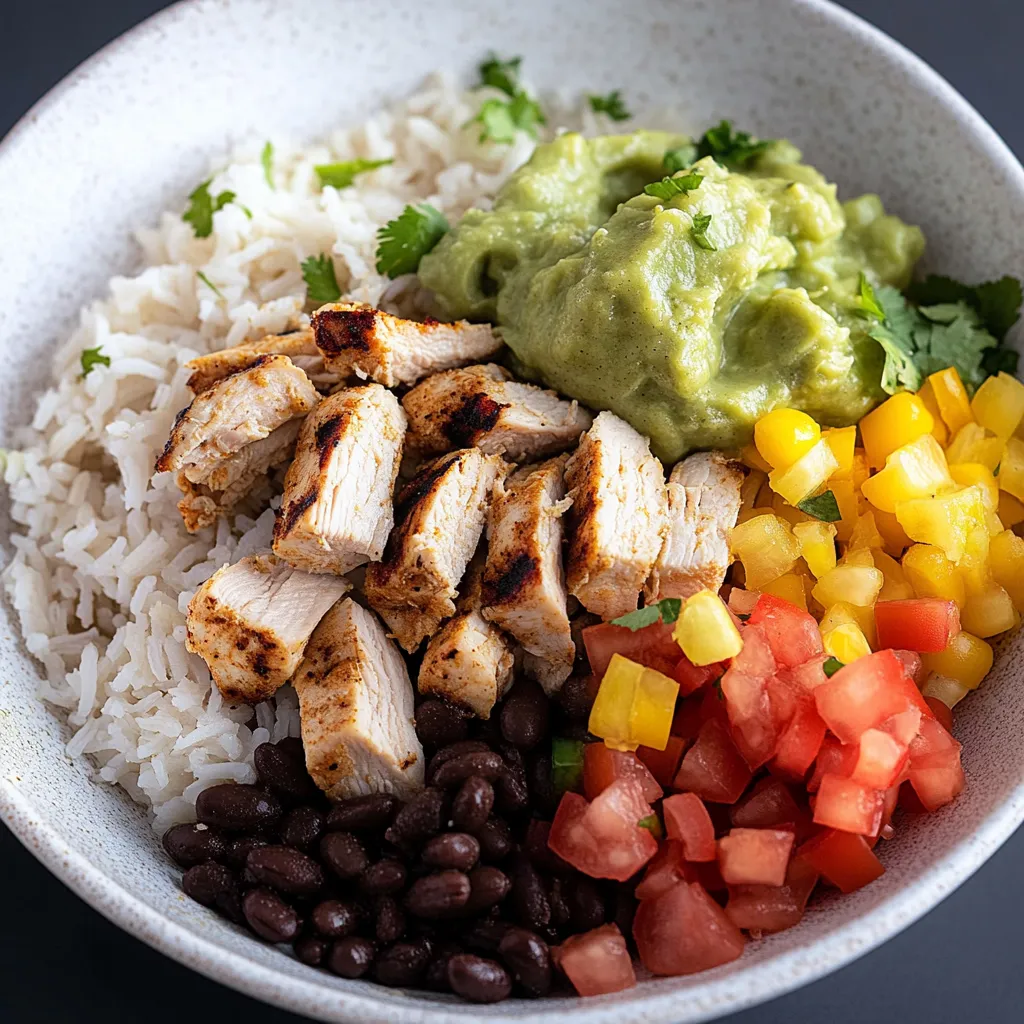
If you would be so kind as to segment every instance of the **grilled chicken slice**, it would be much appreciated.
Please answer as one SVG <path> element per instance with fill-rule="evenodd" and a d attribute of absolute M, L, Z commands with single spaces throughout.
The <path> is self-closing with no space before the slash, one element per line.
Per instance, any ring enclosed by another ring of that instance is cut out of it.
<path fill-rule="evenodd" d="M 677 464 L 672 471 L 667 487 L 668 501 L 668 524 L 662 548 L 645 589 L 647 603 L 670 597 L 686 598 L 704 588 L 717 592 L 723 583 L 729 563 L 728 533 L 735 526 L 741 503 L 741 488 L 748 470 L 740 463 L 729 459 L 719 452 L 696 453 Z"/>
<path fill-rule="evenodd" d="M 591 416 L 576 403 L 561 399 L 555 392 L 514 380 L 508 372 L 493 363 L 434 374 L 412 389 L 402 400 L 410 423 L 409 445 L 425 452 L 437 452 L 474 445 L 489 453 L 503 454 L 513 461 L 542 457 L 570 448 L 591 424 Z"/>
<path fill-rule="evenodd" d="M 568 589 L 590 611 L 608 621 L 636 609 L 637 598 L 659 554 L 666 525 L 667 509 L 664 476 L 660 461 L 651 454 L 647 440 L 623 420 L 609 412 L 601 412 L 566 466 L 566 480 L 573 503 L 567 569 Z"/>
<path fill-rule="evenodd" d="M 481 578 L 483 574 L 483 560 L 475 560 L 467 571 L 458 603 L 458 611 L 430 640 L 425 651 L 418 678 L 419 693 L 440 696 L 484 719 L 488 719 L 494 706 L 507 690 L 512 680 L 514 658 L 507 639 L 499 628 L 481 615 Z"/>
<path fill-rule="evenodd" d="M 261 339 L 200 356 L 184 365 L 193 372 L 188 381 L 188 387 L 197 395 L 205 391 L 224 378 L 249 367 L 263 354 L 285 355 L 308 376 L 319 391 L 328 392 L 340 383 L 339 375 L 325 369 L 324 357 L 316 345 L 312 327 L 282 335 L 268 335 Z"/>
<path fill-rule="evenodd" d="M 556 692 L 571 673 L 576 654 L 567 613 L 567 592 L 562 563 L 563 526 L 560 518 L 568 507 L 563 476 L 567 456 L 561 456 L 537 466 L 523 468 L 496 484 L 488 524 L 488 553 L 482 588 L 483 616 L 513 636 L 530 656 L 524 663 L 549 695 Z"/>
<path fill-rule="evenodd" d="M 283 504 L 275 525 L 273 546 L 276 554 L 306 572 L 343 574 L 362 564 L 381 559 L 393 523 L 392 492 L 401 461 L 406 419 L 397 398 L 379 384 L 342 390 L 324 399 L 303 422 L 294 459 L 285 478 Z"/>
<path fill-rule="evenodd" d="M 501 458 L 472 448 L 451 453 L 426 464 L 398 495 L 395 512 L 396 523 L 388 541 L 383 560 L 367 566 L 364 591 L 371 606 L 380 614 L 404 649 L 411 653 L 456 611 L 454 602 L 459 584 L 482 535 L 494 483 L 508 468 Z"/>
<path fill-rule="evenodd" d="M 312 632 L 328 609 L 350 588 L 347 579 L 315 576 L 301 572 L 272 555 L 255 555 L 218 570 L 194 595 L 188 607 L 186 647 L 206 662 L 216 685 L 227 700 L 254 704 L 270 698 L 294 674 Z"/>
<path fill-rule="evenodd" d="M 307 768 L 319 788 L 332 799 L 386 792 L 406 799 L 423 786 L 425 765 L 422 747 L 415 732 L 413 688 L 402 656 L 374 614 L 347 598 L 328 611 L 310 639 L 305 656 L 292 681 L 299 698 L 300 721 Z"/>
<path fill-rule="evenodd" d="M 298 427 L 271 441 L 274 432 L 309 412 L 320 398 L 309 378 L 284 355 L 262 355 L 249 367 L 224 378 L 196 397 L 188 407 L 180 412 L 156 467 L 156 471 L 177 471 L 176 481 L 186 496 L 178 506 L 190 532 L 210 524 L 244 493 L 259 474 L 289 458 Z M 267 442 L 248 454 L 246 448 L 259 442 Z"/>

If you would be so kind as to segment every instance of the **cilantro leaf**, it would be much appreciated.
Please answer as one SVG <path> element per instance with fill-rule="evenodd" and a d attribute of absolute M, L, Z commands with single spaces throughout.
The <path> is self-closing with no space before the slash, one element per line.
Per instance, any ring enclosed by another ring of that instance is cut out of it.
<path fill-rule="evenodd" d="M 653 835 L 655 839 L 660 839 L 663 835 L 663 830 L 661 822 L 656 813 L 653 813 L 638 821 L 638 827 L 648 830 Z"/>
<path fill-rule="evenodd" d="M 351 185 L 357 175 L 366 172 L 394 163 L 392 158 L 375 160 L 371 159 L 356 158 L 352 160 L 327 164 L 314 165 L 315 170 L 323 186 L 330 186 L 340 189 Z"/>
<path fill-rule="evenodd" d="M 515 57 L 504 61 L 492 52 L 486 61 L 480 64 L 479 69 L 481 82 L 478 87 L 489 86 L 497 89 L 512 97 L 519 91 L 518 78 L 522 57 Z"/>
<path fill-rule="evenodd" d="M 965 302 L 920 307 L 918 311 L 922 322 L 915 328 L 914 339 L 918 349 L 916 361 L 923 374 L 927 375 L 950 366 L 955 367 L 969 392 L 973 392 L 987 377 L 981 363 L 986 350 L 996 348 L 998 342 L 984 327 L 979 314 Z"/>
<path fill-rule="evenodd" d="M 82 370 L 81 377 L 84 378 L 98 365 L 108 367 L 112 364 L 110 357 L 102 354 L 102 345 L 97 347 L 82 350 L 80 357 L 80 362 Z"/>
<path fill-rule="evenodd" d="M 830 678 L 845 665 L 835 657 L 830 656 L 823 664 L 823 670 L 826 676 Z"/>
<path fill-rule="evenodd" d="M 861 272 L 859 278 L 859 313 L 863 316 L 883 323 L 885 319 L 885 311 L 878 301 L 873 288 L 865 274 Z"/>
<path fill-rule="evenodd" d="M 273 178 L 273 168 L 274 146 L 268 139 L 261 152 L 261 162 L 266 182 L 269 187 L 273 190 L 275 186 Z"/>
<path fill-rule="evenodd" d="M 694 241 L 699 247 L 708 251 L 717 251 L 717 246 L 709 240 L 706 233 L 712 221 L 712 214 L 697 214 L 693 216 L 693 223 L 691 235 Z"/>
<path fill-rule="evenodd" d="M 423 256 L 432 250 L 450 228 L 444 216 L 431 205 L 424 203 L 417 206 L 407 205 L 400 215 L 380 228 L 377 233 L 376 270 L 392 278 L 416 271 Z"/>
<path fill-rule="evenodd" d="M 894 288 L 881 288 L 876 292 L 864 274 L 860 274 L 857 314 L 871 322 L 865 332 L 882 347 L 885 357 L 880 385 L 890 395 L 902 390 L 918 390 L 923 379 L 914 359 L 915 348 L 914 335 L 916 315 Z"/>
<path fill-rule="evenodd" d="M 616 89 L 604 96 L 589 94 L 588 98 L 591 109 L 596 113 L 605 113 L 612 121 L 624 121 L 629 119 L 632 115 L 622 100 L 620 90 Z"/>
<path fill-rule="evenodd" d="M 832 523 L 841 520 L 841 514 L 834 494 L 831 490 L 827 490 L 820 495 L 806 499 L 798 503 L 797 507 L 806 514 L 823 522 Z"/>
<path fill-rule="evenodd" d="M 670 200 L 673 196 L 690 192 L 700 187 L 704 176 L 696 172 L 691 172 L 685 176 L 677 177 L 666 176 L 659 181 L 646 185 L 643 191 L 648 195 L 666 201 Z"/>
<path fill-rule="evenodd" d="M 982 358 L 982 368 L 986 375 L 992 376 L 1002 372 L 1012 375 L 1016 375 L 1019 362 L 1019 352 L 1003 347 L 997 347 L 986 350 Z"/>
<path fill-rule="evenodd" d="M 692 142 L 687 142 L 679 146 L 668 150 L 664 153 L 663 164 L 664 168 L 671 174 L 689 167 L 697 158 L 697 152 L 696 145 Z"/>
<path fill-rule="evenodd" d="M 198 186 L 189 196 L 189 204 L 181 219 L 190 224 L 196 237 L 204 238 L 209 236 L 213 229 L 213 214 L 235 199 L 235 193 L 227 190 L 221 192 L 215 197 L 210 196 L 209 187 L 212 179 L 207 179 Z"/>
<path fill-rule="evenodd" d="M 680 612 L 682 604 L 681 598 L 666 598 L 656 603 L 626 614 L 611 621 L 612 625 L 622 626 L 634 632 L 647 626 L 652 625 L 660 621 L 670 624 L 676 621 Z"/>
<path fill-rule="evenodd" d="M 972 286 L 966 285 L 951 278 L 938 275 L 931 275 L 922 281 L 912 283 L 906 293 L 910 300 L 920 306 L 928 306 L 964 302 L 973 307 L 978 313 L 986 328 L 996 339 L 1002 341 L 1019 317 L 1022 303 L 1022 287 L 1020 281 L 1010 276 Z"/>
<path fill-rule="evenodd" d="M 333 262 L 329 254 L 322 253 L 318 256 L 312 256 L 302 262 L 301 266 L 303 277 L 307 286 L 307 298 L 313 304 L 318 306 L 327 303 L 337 301 L 341 296 L 335 273 Z"/>
<path fill-rule="evenodd" d="M 223 299 L 224 295 L 220 290 L 209 278 L 206 274 L 201 271 L 197 271 L 196 273 L 199 280 L 201 281 L 218 296 Z"/>
<path fill-rule="evenodd" d="M 760 140 L 746 132 L 740 131 L 734 132 L 729 121 L 723 120 L 716 126 L 707 130 L 697 143 L 697 158 L 711 156 L 719 163 L 727 166 L 743 168 L 749 165 L 765 151 L 776 140 Z"/>
<path fill-rule="evenodd" d="M 536 137 L 538 125 L 546 123 L 545 117 L 538 103 L 527 94 L 521 91 L 516 93 L 508 100 L 493 98 L 485 101 L 476 116 L 470 123 L 479 122 L 482 126 L 479 138 L 479 142 L 492 141 L 498 143 L 510 143 L 514 141 L 517 133 L 521 131 Z"/>

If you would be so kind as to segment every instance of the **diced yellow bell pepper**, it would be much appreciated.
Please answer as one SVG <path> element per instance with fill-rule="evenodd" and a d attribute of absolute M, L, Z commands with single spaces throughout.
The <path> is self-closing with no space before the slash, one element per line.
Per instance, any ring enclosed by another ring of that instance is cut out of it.
<path fill-rule="evenodd" d="M 884 582 L 883 573 L 876 568 L 856 565 L 838 565 L 819 579 L 812 591 L 813 598 L 826 608 L 841 601 L 862 607 L 873 605 Z"/>
<path fill-rule="evenodd" d="M 890 454 L 926 434 L 931 434 L 934 421 L 921 398 L 915 394 L 903 391 L 894 395 L 863 417 L 858 424 L 869 464 L 873 469 L 881 468 Z"/>
<path fill-rule="evenodd" d="M 931 673 L 922 689 L 922 695 L 939 700 L 952 710 L 971 690 L 958 680 L 935 673 Z"/>
<path fill-rule="evenodd" d="M 814 518 L 803 512 L 798 508 L 790 504 L 779 494 L 774 494 L 771 503 L 771 507 L 773 512 L 792 526 L 800 523 L 804 523 Z"/>
<path fill-rule="evenodd" d="M 1024 503 L 1000 488 L 997 509 L 998 516 L 1002 525 L 1007 528 L 1011 528 L 1024 521 Z"/>
<path fill-rule="evenodd" d="M 1024 612 L 1024 541 L 1009 529 L 990 539 L 989 564 L 993 579 L 1008 592 L 1017 611 Z"/>
<path fill-rule="evenodd" d="M 860 502 L 857 489 L 851 480 L 833 480 L 829 484 L 841 513 L 841 520 L 835 524 L 837 532 L 837 536 L 840 541 L 850 541 L 859 514 Z"/>
<path fill-rule="evenodd" d="M 946 451 L 948 464 L 963 463 L 981 463 L 994 473 L 1003 456 L 1004 440 L 989 433 L 981 426 L 972 422 L 964 425 L 952 439 Z"/>
<path fill-rule="evenodd" d="M 685 655 L 694 665 L 703 666 L 735 657 L 743 647 L 742 638 L 728 609 L 718 595 L 707 589 L 703 589 L 686 600 L 681 609 L 673 630 L 673 636 Z"/>
<path fill-rule="evenodd" d="M 833 474 L 833 479 L 849 479 L 853 469 L 854 453 L 856 442 L 857 426 L 851 426 L 840 428 L 829 428 L 822 431 L 822 437 L 828 444 L 838 464 L 838 468 Z"/>
<path fill-rule="evenodd" d="M 1006 491 L 1019 500 L 1024 501 L 1024 441 L 1014 437 L 1009 439 L 1006 444 L 999 467 L 997 478 L 999 487 Z"/>
<path fill-rule="evenodd" d="M 748 444 L 740 451 L 740 460 L 751 469 L 759 471 L 767 474 L 772 468 L 761 456 L 754 444 Z"/>
<path fill-rule="evenodd" d="M 921 598 L 935 597 L 953 601 L 961 608 L 966 598 L 964 582 L 956 567 L 946 556 L 942 549 L 928 544 L 914 544 L 904 553 L 901 564 L 905 577 L 913 589 L 915 596 Z"/>
<path fill-rule="evenodd" d="M 807 414 L 793 409 L 779 408 L 768 413 L 757 421 L 754 427 L 754 442 L 761 457 L 775 470 L 784 469 L 795 464 L 821 440 L 820 426 Z"/>
<path fill-rule="evenodd" d="M 857 489 L 860 490 L 863 484 L 869 477 L 871 472 L 864 449 L 860 448 L 855 448 L 853 464 L 850 478 Z"/>
<path fill-rule="evenodd" d="M 955 435 L 964 425 L 973 421 L 969 398 L 957 370 L 951 367 L 928 376 L 927 382 L 931 387 L 941 415 L 951 435 Z"/>
<path fill-rule="evenodd" d="M 836 528 L 833 524 L 813 520 L 793 526 L 793 533 L 799 544 L 802 557 L 813 575 L 818 578 L 834 568 L 837 561 L 835 544 Z"/>
<path fill-rule="evenodd" d="M 956 483 L 962 486 L 977 484 L 982 487 L 986 500 L 986 506 L 991 512 L 996 512 L 998 507 L 999 487 L 995 477 L 987 467 L 979 463 L 957 463 L 949 465 L 949 472 Z"/>
<path fill-rule="evenodd" d="M 933 418 L 932 434 L 941 446 L 945 448 L 949 438 L 949 430 L 942 418 L 931 382 L 926 380 L 918 395 Z"/>
<path fill-rule="evenodd" d="M 991 581 L 984 589 L 976 593 L 969 593 L 965 604 L 961 611 L 961 624 L 966 631 L 978 637 L 985 638 L 997 635 L 1015 627 L 1019 620 L 1013 601 L 1007 591 L 997 583 Z"/>
<path fill-rule="evenodd" d="M 864 635 L 873 648 L 876 642 L 876 626 L 873 606 L 858 607 L 842 600 L 828 608 L 823 615 L 819 624 L 819 628 L 822 633 L 848 623 L 856 625 Z"/>
<path fill-rule="evenodd" d="M 641 744 L 663 751 L 667 744 L 679 688 L 678 683 L 661 673 L 635 663 L 615 653 L 602 680 L 589 719 L 589 731 L 614 749 L 634 750 Z"/>
<path fill-rule="evenodd" d="M 851 623 L 846 623 L 838 626 L 822 633 L 822 642 L 825 652 L 845 664 L 872 653 L 871 648 L 865 636 L 858 626 Z"/>
<path fill-rule="evenodd" d="M 957 680 L 970 689 L 976 689 L 991 669 L 994 658 L 991 646 L 983 640 L 967 632 L 961 631 L 950 642 L 942 652 L 922 654 L 922 661 L 926 670 Z"/>
<path fill-rule="evenodd" d="M 931 497 L 955 486 L 949 472 L 944 454 L 932 435 L 927 433 L 890 454 L 886 460 L 885 468 L 863 483 L 860 491 L 871 504 L 885 512 L 895 512 L 897 503 L 914 499 Z"/>
<path fill-rule="evenodd" d="M 957 569 L 965 585 L 966 600 L 965 605 L 971 601 L 972 596 L 982 593 L 992 581 L 989 565 L 990 538 L 988 529 L 983 526 L 975 526 L 968 535 L 963 554 L 957 565 Z"/>
<path fill-rule="evenodd" d="M 911 541 L 896 518 L 895 514 L 876 509 L 873 513 L 877 528 L 883 539 L 883 546 L 886 552 L 897 559 L 911 543 Z"/>
<path fill-rule="evenodd" d="M 900 563 L 880 549 L 876 549 L 872 552 L 875 566 L 883 573 L 884 582 L 878 597 L 878 601 L 885 601 L 911 599 L 915 596 L 913 589 L 908 581 Z"/>
<path fill-rule="evenodd" d="M 845 551 L 839 561 L 838 565 L 865 566 L 871 568 L 875 566 L 874 556 L 871 547 L 855 548 L 851 545 L 847 545 Z"/>
<path fill-rule="evenodd" d="M 883 544 L 883 539 L 877 527 L 874 515 L 870 509 L 861 514 L 858 518 L 848 544 L 848 548 L 852 551 L 864 548 L 880 548 Z"/>
<path fill-rule="evenodd" d="M 767 584 L 762 588 L 762 592 L 770 594 L 797 606 L 807 612 L 806 577 L 793 572 L 786 574 Z"/>
<path fill-rule="evenodd" d="M 987 378 L 978 389 L 971 402 L 971 411 L 976 421 L 987 430 L 1005 441 L 1012 436 L 1024 417 L 1024 384 L 1005 372 L 999 372 L 997 375 Z"/>
<path fill-rule="evenodd" d="M 940 547 L 951 561 L 957 562 L 962 558 L 970 531 L 980 524 L 988 528 L 984 498 L 981 488 L 975 485 L 938 497 L 901 501 L 895 509 L 898 521 L 911 539 Z"/>
<path fill-rule="evenodd" d="M 769 476 L 769 482 L 773 490 L 794 506 L 819 491 L 839 466 L 829 445 L 821 440 L 789 467 L 774 470 Z"/>
<path fill-rule="evenodd" d="M 800 554 L 800 547 L 788 523 L 773 514 L 757 516 L 733 528 L 729 538 L 730 550 L 743 565 L 748 589 L 761 590 L 765 584 L 792 570 Z"/>

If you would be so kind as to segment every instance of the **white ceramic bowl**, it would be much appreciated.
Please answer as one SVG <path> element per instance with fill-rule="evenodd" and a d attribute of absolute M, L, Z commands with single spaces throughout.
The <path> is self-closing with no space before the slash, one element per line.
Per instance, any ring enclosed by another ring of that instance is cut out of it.
<path fill-rule="evenodd" d="M 981 117 L 928 67 L 868 25 L 821 0 L 516 0 L 388 0 L 197 0 L 171 8 L 104 50 L 45 98 L 0 146 L 3 245 L 0 254 L 0 413 L 4 429 L 27 419 L 33 394 L 50 372 L 46 352 L 65 334 L 81 303 L 100 292 L 109 276 L 133 266 L 129 229 L 181 200 L 205 171 L 210 156 L 246 135 L 312 137 L 411 90 L 425 73 L 442 64 L 469 71 L 489 48 L 525 56 L 531 77 L 542 87 L 600 91 L 623 86 L 632 100 L 680 104 L 697 127 L 725 116 L 764 135 L 790 137 L 848 194 L 877 190 L 892 210 L 925 228 L 929 242 L 928 267 L 975 280 L 1009 272 L 1024 278 L 1024 251 L 1015 234 L 1024 219 L 1024 171 Z M 143 815 L 119 792 L 90 781 L 86 768 L 63 755 L 63 726 L 33 697 L 37 671 L 5 610 L 0 635 L 0 816 L 52 871 L 98 910 L 144 941 L 205 974 L 255 996 L 322 1020 L 446 1023 L 476 1019 L 698 1021 L 765 1000 L 841 966 L 909 925 L 977 869 L 1024 817 L 1024 704 L 1019 642 L 1004 654 L 988 682 L 957 713 L 969 785 L 955 805 L 912 825 L 884 848 L 885 877 L 853 896 L 816 902 L 800 927 L 751 946 L 740 961 L 696 977 L 650 982 L 615 996 L 586 1000 L 505 1003 L 485 1009 L 328 976 L 255 941 L 185 898 Z"/>

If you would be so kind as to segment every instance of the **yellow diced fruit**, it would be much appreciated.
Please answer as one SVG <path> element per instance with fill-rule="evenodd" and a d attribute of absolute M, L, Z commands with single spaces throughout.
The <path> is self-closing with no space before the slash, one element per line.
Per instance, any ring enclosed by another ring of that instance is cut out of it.
<path fill-rule="evenodd" d="M 913 589 L 915 596 L 921 598 L 934 597 L 954 601 L 959 607 L 963 606 L 966 596 L 964 582 L 956 567 L 946 556 L 942 549 L 929 544 L 914 544 L 904 553 L 901 564 L 905 577 Z"/>
<path fill-rule="evenodd" d="M 796 462 L 786 468 L 774 470 L 769 476 L 769 482 L 773 490 L 793 506 L 819 491 L 826 483 L 838 466 L 830 446 L 822 439 L 808 451 Z"/>
<path fill-rule="evenodd" d="M 859 426 L 869 464 L 873 468 L 881 468 L 890 454 L 920 437 L 932 432 L 934 420 L 919 395 L 904 391 L 892 396 L 860 420 Z"/>
<path fill-rule="evenodd" d="M 942 652 L 922 654 L 923 667 L 928 671 L 957 680 L 965 686 L 972 690 L 977 688 L 992 667 L 994 656 L 991 646 L 983 640 L 965 631 L 961 631 L 950 642 Z"/>
<path fill-rule="evenodd" d="M 1017 611 L 1024 612 L 1024 541 L 1009 529 L 990 539 L 989 564 L 993 579 L 1008 592 Z"/>
<path fill-rule="evenodd" d="M 829 484 L 840 510 L 841 520 L 835 524 L 839 541 L 850 541 L 859 513 L 860 503 L 857 490 L 852 481 L 842 480 L 834 480 Z"/>
<path fill-rule="evenodd" d="M 885 468 L 864 482 L 861 488 L 862 494 L 871 504 L 885 512 L 895 512 L 897 503 L 917 498 L 931 497 L 955 485 L 947 467 L 945 455 L 932 435 L 928 433 L 892 452 L 886 460 Z"/>
<path fill-rule="evenodd" d="M 848 545 L 846 550 L 839 562 L 840 565 L 865 566 L 870 568 L 875 566 L 874 556 L 871 549 L 866 547 L 860 548 L 853 548 L 852 545 Z"/>
<path fill-rule="evenodd" d="M 876 549 L 872 552 L 874 559 L 874 564 L 883 573 L 884 582 L 878 597 L 878 601 L 886 601 L 910 599 L 915 596 L 913 589 L 908 581 L 900 563 L 880 549 Z"/>
<path fill-rule="evenodd" d="M 898 558 L 911 543 L 911 541 L 896 518 L 895 514 L 874 509 L 874 517 L 877 528 L 883 539 L 883 546 L 885 551 L 892 556 Z"/>
<path fill-rule="evenodd" d="M 792 570 L 800 554 L 800 547 L 788 523 L 772 514 L 758 516 L 734 527 L 729 536 L 730 550 L 743 565 L 748 589 L 761 590 L 765 584 Z"/>
<path fill-rule="evenodd" d="M 927 409 L 932 416 L 933 420 L 932 434 L 941 446 L 945 448 L 949 438 L 949 431 L 942 417 L 931 382 L 926 380 L 918 394 Z"/>
<path fill-rule="evenodd" d="M 981 463 L 994 473 L 1002 460 L 1005 440 L 989 433 L 981 426 L 972 422 L 966 424 L 955 434 L 946 451 L 948 464 L 965 463 Z"/>
<path fill-rule="evenodd" d="M 966 686 L 958 680 L 935 673 L 931 673 L 926 681 L 922 691 L 923 697 L 930 697 L 939 700 L 951 709 L 970 692 L 970 688 Z"/>
<path fill-rule="evenodd" d="M 997 512 L 1000 522 L 1004 527 L 1011 528 L 1024 521 L 1024 504 L 1006 491 L 999 489 Z"/>
<path fill-rule="evenodd" d="M 812 596 L 825 608 L 842 601 L 862 607 L 873 605 L 884 582 L 883 573 L 876 568 L 856 565 L 839 565 L 819 579 L 812 591 Z"/>
<path fill-rule="evenodd" d="M 589 731 L 615 749 L 634 750 L 640 745 L 651 746 L 662 751 L 667 744 L 679 688 L 676 682 L 663 674 L 635 663 L 614 653 L 599 687 L 588 723 Z"/>
<path fill-rule="evenodd" d="M 805 413 L 792 409 L 779 408 L 768 413 L 756 422 L 754 428 L 754 443 L 759 454 L 774 469 L 784 469 L 796 463 L 821 440 L 821 431 L 816 421 Z"/>
<path fill-rule="evenodd" d="M 742 648 L 742 639 L 729 610 L 718 595 L 709 590 L 704 589 L 693 595 L 683 604 L 673 630 L 673 636 L 685 655 L 694 665 L 703 666 L 735 657 Z"/>
<path fill-rule="evenodd" d="M 970 486 L 976 484 L 982 487 L 986 500 L 986 506 L 990 511 L 996 512 L 998 507 L 999 487 L 995 477 L 987 467 L 979 463 L 958 463 L 949 465 L 949 472 L 955 482 L 962 486 Z"/>
<path fill-rule="evenodd" d="M 976 593 L 970 593 L 964 606 L 961 610 L 961 624 L 966 631 L 978 637 L 987 638 L 1014 628 L 1019 620 L 1013 601 L 1005 589 L 995 582 L 990 582 L 984 589 Z"/>
<path fill-rule="evenodd" d="M 941 415 L 951 435 L 956 434 L 964 425 L 973 421 L 969 398 L 956 368 L 950 367 L 928 376 L 927 382 L 931 387 Z"/>
<path fill-rule="evenodd" d="M 987 527 L 987 521 L 984 497 L 980 487 L 973 485 L 948 494 L 935 497 L 900 502 L 896 508 L 897 519 L 911 539 L 940 547 L 951 561 L 958 562 L 963 556 L 970 532 L 979 525 Z"/>
<path fill-rule="evenodd" d="M 754 444 L 748 444 L 740 451 L 740 460 L 751 469 L 759 471 L 767 474 L 772 468 L 762 457 Z"/>
<path fill-rule="evenodd" d="M 860 489 L 865 481 L 869 478 L 871 472 L 865 452 L 863 448 L 857 448 L 854 453 L 854 457 L 851 475 L 851 479 L 856 489 Z"/>
<path fill-rule="evenodd" d="M 762 592 L 778 597 L 802 609 L 807 612 L 807 603 L 805 577 L 795 573 L 788 573 L 767 584 L 762 588 Z"/>
<path fill-rule="evenodd" d="M 968 535 L 963 554 L 957 565 L 957 569 L 965 584 L 966 600 L 965 604 L 970 602 L 973 595 L 981 594 L 993 582 L 989 567 L 990 538 L 988 529 L 984 526 L 975 526 Z"/>
<path fill-rule="evenodd" d="M 864 634 L 856 624 L 848 623 L 836 627 L 822 633 L 822 643 L 826 653 L 846 664 L 871 653 L 871 648 Z"/>
<path fill-rule="evenodd" d="M 863 548 L 880 548 L 883 544 L 883 539 L 878 530 L 873 512 L 869 510 L 859 515 L 848 544 L 849 550 L 853 551 Z"/>
<path fill-rule="evenodd" d="M 1006 443 L 999 469 L 997 479 L 1000 488 L 1019 500 L 1024 502 L 1024 441 L 1017 438 L 1011 438 Z"/>
<path fill-rule="evenodd" d="M 822 633 L 848 623 L 857 626 L 865 636 L 871 646 L 875 647 L 876 637 L 876 626 L 873 606 L 859 607 L 844 601 L 840 601 L 828 608 L 825 612 L 819 624 L 819 628 Z"/>
<path fill-rule="evenodd" d="M 818 578 L 834 568 L 837 561 L 835 544 L 836 528 L 833 524 L 813 520 L 793 526 L 793 533 L 800 546 L 800 552 L 812 574 Z"/>
<path fill-rule="evenodd" d="M 774 494 L 771 503 L 771 507 L 773 512 L 792 526 L 797 524 L 806 522 L 814 518 L 803 512 L 798 508 L 790 504 L 778 494 Z"/>
<path fill-rule="evenodd" d="M 841 428 L 830 428 L 822 431 L 822 437 L 828 444 L 838 464 L 838 468 L 833 474 L 833 479 L 849 479 L 853 469 L 854 453 L 857 429 L 855 425 Z"/>
<path fill-rule="evenodd" d="M 667 745 L 679 692 L 679 684 L 674 680 L 655 670 L 645 668 L 639 682 L 631 711 L 630 724 L 630 742 L 663 751 Z"/>
<path fill-rule="evenodd" d="M 971 402 L 971 410 L 975 420 L 984 428 L 1005 441 L 1014 434 L 1024 415 L 1024 384 L 1005 372 L 999 372 L 997 375 L 987 378 L 978 389 Z"/>

